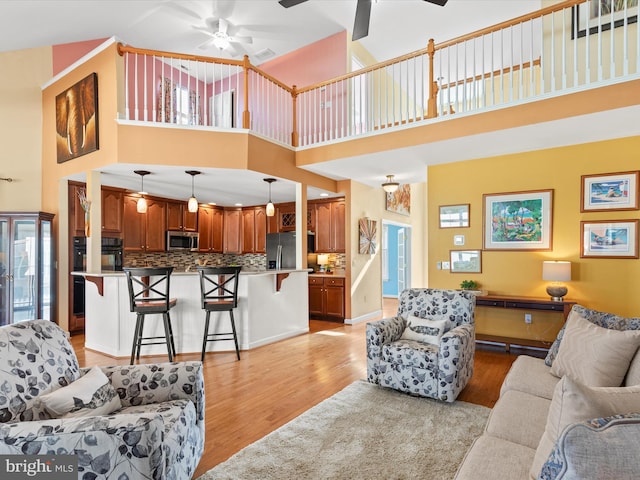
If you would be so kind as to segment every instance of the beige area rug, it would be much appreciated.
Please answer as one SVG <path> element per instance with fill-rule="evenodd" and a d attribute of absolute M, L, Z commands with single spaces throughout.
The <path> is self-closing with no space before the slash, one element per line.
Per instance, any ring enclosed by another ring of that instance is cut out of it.
<path fill-rule="evenodd" d="M 490 412 L 489 408 L 464 402 L 445 403 L 412 396 L 370 384 L 360 379 L 278 429 L 240 451 L 202 476 L 197 480 L 238 479 L 404 479 L 441 480 L 452 479 L 467 450 L 475 438 L 481 434 Z"/>

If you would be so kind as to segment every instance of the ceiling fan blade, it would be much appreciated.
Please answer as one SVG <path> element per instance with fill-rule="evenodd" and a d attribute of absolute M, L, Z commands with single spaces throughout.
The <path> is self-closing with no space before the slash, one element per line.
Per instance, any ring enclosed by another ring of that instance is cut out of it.
<path fill-rule="evenodd" d="M 219 32 L 224 33 L 222 34 L 227 34 L 227 31 L 229 26 L 229 22 L 223 18 L 220 18 L 219 21 Z"/>
<path fill-rule="evenodd" d="M 358 0 L 356 11 L 354 26 L 352 36 L 352 41 L 355 41 L 368 35 L 370 17 L 371 9 L 371 0 Z"/>
<path fill-rule="evenodd" d="M 218 18 L 227 18 L 231 16 L 233 12 L 235 5 L 235 0 L 213 0 L 212 16 Z"/>
<path fill-rule="evenodd" d="M 279 4 L 285 8 L 289 8 L 305 2 L 308 0 L 279 0 Z"/>
<path fill-rule="evenodd" d="M 197 46 L 198 49 L 205 50 L 212 46 L 215 39 L 213 37 L 209 39 Z"/>
<path fill-rule="evenodd" d="M 424 1 L 441 6 L 445 6 L 448 0 L 424 0 Z"/>

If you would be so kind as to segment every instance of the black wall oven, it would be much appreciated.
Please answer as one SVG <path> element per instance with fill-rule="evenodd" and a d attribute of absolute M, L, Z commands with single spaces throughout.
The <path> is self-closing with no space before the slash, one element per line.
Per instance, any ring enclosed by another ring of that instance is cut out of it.
<path fill-rule="evenodd" d="M 123 248 L 122 239 L 118 238 L 103 237 L 101 248 L 101 271 L 121 271 L 123 267 Z M 85 281 L 83 277 L 73 276 L 73 297 L 72 306 L 74 315 L 84 315 L 85 307 Z M 73 237 L 73 271 L 86 271 L 86 237 Z"/>

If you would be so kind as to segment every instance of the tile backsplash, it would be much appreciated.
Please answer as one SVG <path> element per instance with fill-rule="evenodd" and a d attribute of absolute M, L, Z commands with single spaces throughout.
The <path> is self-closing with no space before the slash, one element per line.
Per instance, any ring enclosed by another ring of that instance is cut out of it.
<path fill-rule="evenodd" d="M 266 254 L 247 254 L 243 255 L 227 254 L 206 254 L 190 252 L 180 252 L 172 251 L 170 252 L 158 252 L 154 253 L 134 252 L 129 252 L 125 253 L 123 263 L 125 267 L 158 266 L 172 266 L 179 271 L 185 271 L 188 267 L 192 268 L 201 263 L 214 266 L 219 265 L 236 265 L 254 268 L 266 268 Z"/>

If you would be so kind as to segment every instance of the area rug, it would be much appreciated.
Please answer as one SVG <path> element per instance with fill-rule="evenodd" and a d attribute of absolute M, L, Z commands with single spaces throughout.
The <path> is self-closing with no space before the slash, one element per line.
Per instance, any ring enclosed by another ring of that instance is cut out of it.
<path fill-rule="evenodd" d="M 475 438 L 481 434 L 490 412 L 489 408 L 464 402 L 444 403 L 435 400 L 415 397 L 359 380 L 239 452 L 203 475 L 197 480 L 242 479 L 427 479 L 439 480 L 452 479 L 467 450 Z"/>

